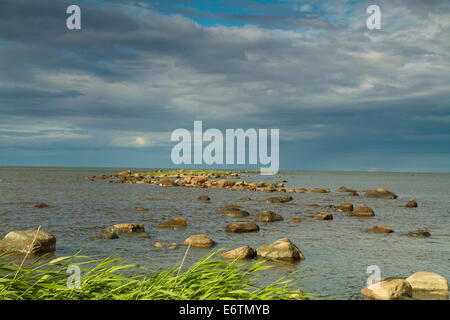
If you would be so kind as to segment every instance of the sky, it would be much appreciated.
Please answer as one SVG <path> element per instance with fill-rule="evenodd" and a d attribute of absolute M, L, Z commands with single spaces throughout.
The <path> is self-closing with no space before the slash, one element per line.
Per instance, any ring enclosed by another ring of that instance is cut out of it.
<path fill-rule="evenodd" d="M 178 128 L 193 129 L 194 120 L 202 120 L 204 129 L 280 129 L 280 169 L 285 170 L 386 171 L 417 172 L 450 172 L 450 1 L 427 0 L 317 1 L 286 0 L 282 1 L 149 1 L 113 0 L 80 1 L 40 0 L 2 0 L 0 4 L 0 166 L 57 166 L 155 168 L 176 167 L 171 160 L 171 133 Z M 81 9 L 81 30 L 68 30 L 66 7 L 76 3 Z M 374 4 L 381 8 L 381 30 L 369 30 L 366 25 L 368 6 Z"/>

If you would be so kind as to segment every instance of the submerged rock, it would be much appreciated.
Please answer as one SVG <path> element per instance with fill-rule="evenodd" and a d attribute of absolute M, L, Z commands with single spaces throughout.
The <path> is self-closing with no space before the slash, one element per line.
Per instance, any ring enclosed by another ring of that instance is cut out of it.
<path fill-rule="evenodd" d="M 419 237 L 426 238 L 431 236 L 431 234 L 426 230 L 421 229 L 419 230 L 413 231 L 408 233 L 407 235 L 411 237 Z"/>
<path fill-rule="evenodd" d="M 145 231 L 144 226 L 143 224 L 142 224 L 123 223 L 125 224 L 117 224 L 110 226 L 106 229 L 107 232 L 124 233 L 138 233 L 143 232 Z"/>
<path fill-rule="evenodd" d="M 243 221 L 241 222 L 233 222 L 227 225 L 225 229 L 226 232 L 235 233 L 242 233 L 257 232 L 259 231 L 259 227 L 256 223 Z"/>
<path fill-rule="evenodd" d="M 293 261 L 303 260 L 305 259 L 302 253 L 297 246 L 294 245 L 290 240 L 286 238 L 282 238 L 270 244 L 265 244 L 257 248 L 256 252 L 258 256 L 268 259 L 272 260 Z"/>
<path fill-rule="evenodd" d="M 418 207 L 417 201 L 414 199 L 412 199 L 408 201 L 405 206 L 407 208 L 414 208 Z"/>
<path fill-rule="evenodd" d="M 141 207 L 137 208 L 137 211 L 148 211 L 149 209 L 144 207 Z"/>
<path fill-rule="evenodd" d="M 266 210 L 258 214 L 254 217 L 255 220 L 259 222 L 269 222 L 282 221 L 283 219 L 284 218 L 280 215 L 272 211 Z"/>
<path fill-rule="evenodd" d="M 224 253 L 218 256 L 227 259 L 250 259 L 256 256 L 256 251 L 250 247 L 248 246 L 244 246 L 237 248 Z"/>
<path fill-rule="evenodd" d="M 333 219 L 333 215 L 329 212 L 321 212 L 316 215 L 314 219 L 317 220 L 331 220 Z"/>
<path fill-rule="evenodd" d="M 348 213 L 349 216 L 364 217 L 370 217 L 375 215 L 374 211 L 370 208 L 365 205 L 361 205 L 359 206 L 351 212 Z"/>
<path fill-rule="evenodd" d="M 33 208 L 45 208 L 49 207 L 48 205 L 42 202 L 40 202 L 36 203 L 34 206 L 33 204 Z"/>
<path fill-rule="evenodd" d="M 374 190 L 366 190 L 365 195 L 367 197 L 385 199 L 396 199 L 398 196 L 392 192 L 389 191 L 383 188 L 378 188 Z"/>
<path fill-rule="evenodd" d="M 173 228 L 186 227 L 187 225 L 185 218 L 181 217 L 177 217 L 179 218 L 175 218 L 168 221 L 160 224 L 155 227 L 159 228 Z"/>
<path fill-rule="evenodd" d="M 293 200 L 292 196 L 286 195 L 284 195 L 280 197 L 271 197 L 266 200 L 266 203 L 284 203 L 289 202 Z"/>
<path fill-rule="evenodd" d="M 234 218 L 245 217 L 249 216 L 250 214 L 246 211 L 238 209 L 227 209 L 223 212 L 225 212 L 225 216 L 234 217 Z"/>
<path fill-rule="evenodd" d="M 196 235 L 192 235 L 189 237 L 184 241 L 184 245 L 189 245 L 193 247 L 203 248 L 207 248 L 212 247 L 215 243 L 212 239 L 205 234 L 198 234 Z"/>
<path fill-rule="evenodd" d="M 383 233 L 390 233 L 394 232 L 393 229 L 390 228 L 386 226 L 380 225 L 378 225 L 369 229 L 370 232 Z"/>
<path fill-rule="evenodd" d="M 209 201 L 211 200 L 209 196 L 200 196 L 196 199 L 198 200 L 203 201 Z"/>
<path fill-rule="evenodd" d="M 56 238 L 52 234 L 42 231 L 37 232 L 37 230 L 26 230 L 24 231 L 12 231 L 7 234 L 4 238 L 0 240 L 0 251 L 8 251 L 18 253 L 27 253 L 40 254 L 55 251 L 56 247 Z"/>
<path fill-rule="evenodd" d="M 404 279 L 393 278 L 395 279 L 386 279 L 368 286 L 361 290 L 361 294 L 368 297 L 372 299 L 381 300 L 391 300 L 405 298 L 412 298 L 412 288 L 410 284 Z"/>

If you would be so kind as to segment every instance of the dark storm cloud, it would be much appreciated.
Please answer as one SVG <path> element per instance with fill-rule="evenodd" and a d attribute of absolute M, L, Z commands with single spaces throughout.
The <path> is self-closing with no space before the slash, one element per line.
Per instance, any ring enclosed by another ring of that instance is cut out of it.
<path fill-rule="evenodd" d="M 203 120 L 206 127 L 227 128 L 244 127 L 281 128 L 282 145 L 292 151 L 284 162 L 295 168 L 295 158 L 308 153 L 326 168 L 343 161 L 330 158 L 326 165 L 320 154 L 333 152 L 352 161 L 374 152 L 385 154 L 387 159 L 397 152 L 420 155 L 420 150 L 433 154 L 442 154 L 441 164 L 449 159 L 450 89 L 450 11 L 447 1 L 381 1 L 383 30 L 370 32 L 365 27 L 367 1 L 350 4 L 345 1 L 289 1 L 264 5 L 252 1 L 236 2 L 237 11 L 211 11 L 199 5 L 183 5 L 178 1 L 151 2 L 141 1 L 106 1 L 78 2 L 82 9 L 82 30 L 70 31 L 65 27 L 66 9 L 70 1 L 37 1 L 3 0 L 0 12 L 0 133 L 0 146 L 51 146 L 62 149 L 103 147 L 107 149 L 170 146 L 170 131 L 180 127 L 191 129 L 194 120 Z M 201 25 L 205 18 L 218 24 Z M 24 125 L 32 129 L 23 134 Z"/>

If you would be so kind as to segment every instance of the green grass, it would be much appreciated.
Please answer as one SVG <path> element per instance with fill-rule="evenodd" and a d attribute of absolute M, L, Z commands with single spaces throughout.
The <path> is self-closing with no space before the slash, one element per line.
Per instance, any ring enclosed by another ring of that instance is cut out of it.
<path fill-rule="evenodd" d="M 231 171 L 214 170 L 194 169 L 186 169 L 182 172 L 179 170 L 162 170 L 161 172 L 157 171 L 146 172 L 144 173 L 138 173 L 144 176 L 160 176 L 164 174 L 167 175 L 177 175 L 182 173 L 185 175 L 192 176 L 196 176 L 213 174 L 219 176 L 226 176 L 230 175 L 235 172 Z"/>
<path fill-rule="evenodd" d="M 119 257 L 110 257 L 103 260 L 93 260 L 88 257 L 79 255 L 58 258 L 46 263 L 42 258 L 36 260 L 26 266 L 22 267 L 13 262 L 4 254 L 0 255 L 0 300 L 12 299 L 17 300 L 42 300 L 46 299 L 59 300 L 75 300 L 79 299 L 88 300 L 135 300 L 139 299 L 152 300 L 176 300 L 180 299 L 205 300 L 240 299 L 250 300 L 273 299 L 308 299 L 307 294 L 300 293 L 295 285 L 299 278 L 294 278 L 291 274 L 276 281 L 261 287 L 254 284 L 260 281 L 265 271 L 273 266 L 265 265 L 263 260 L 251 263 L 244 263 L 237 260 L 231 261 L 218 260 L 215 257 L 221 250 L 210 253 L 185 270 L 178 266 L 163 270 L 150 271 L 136 265 L 123 263 L 123 259 Z M 67 285 L 68 274 L 66 269 L 71 265 L 78 265 L 81 269 L 81 289 L 69 289 Z"/>

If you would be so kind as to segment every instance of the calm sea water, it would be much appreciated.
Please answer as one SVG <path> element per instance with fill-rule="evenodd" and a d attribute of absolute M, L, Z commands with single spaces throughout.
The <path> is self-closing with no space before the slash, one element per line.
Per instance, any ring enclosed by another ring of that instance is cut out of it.
<path fill-rule="evenodd" d="M 149 185 L 127 185 L 88 181 L 87 175 L 116 174 L 121 169 L 39 168 L 22 168 L 2 167 L 0 171 L 0 237 L 10 231 L 40 228 L 57 236 L 57 249 L 53 256 L 71 255 L 82 248 L 84 254 L 94 257 L 103 257 L 116 253 L 135 263 L 139 263 L 153 269 L 179 263 L 185 252 L 183 242 L 190 234 L 207 233 L 217 242 L 216 248 L 249 245 L 255 248 L 286 236 L 301 249 L 307 259 L 297 264 L 277 264 L 265 273 L 270 281 L 298 269 L 297 277 L 308 277 L 300 282 L 302 289 L 317 296 L 338 299 L 360 298 L 360 291 L 367 281 L 367 266 L 379 265 L 382 277 L 406 277 L 417 271 L 437 272 L 450 280 L 450 174 L 385 173 L 331 172 L 281 172 L 281 178 L 269 178 L 257 175 L 245 180 L 271 181 L 288 180 L 287 186 L 311 188 L 316 187 L 329 187 L 333 192 L 326 194 L 292 194 L 294 201 L 283 204 L 267 204 L 263 201 L 274 193 L 188 188 L 165 188 Z M 268 209 L 283 215 L 285 221 L 270 223 L 259 223 L 261 232 L 250 234 L 229 234 L 224 231 L 225 225 L 235 219 L 224 216 L 217 211 L 229 204 L 239 204 L 252 215 Z M 337 205 L 349 201 L 355 205 L 366 204 L 375 210 L 375 217 L 367 218 L 348 217 L 343 213 L 335 213 L 332 221 L 304 221 L 309 216 L 325 210 L 326 205 Z M 104 227 L 117 223 L 144 223 L 150 238 L 123 235 L 118 240 L 90 240 L 89 236 L 101 234 Z M 400 197 L 396 200 L 370 199 L 362 196 L 352 197 L 333 191 L 342 185 L 359 190 L 382 187 L 394 192 Z M 187 219 L 188 227 L 177 230 L 156 229 L 155 225 L 180 215 Z M 381 224 L 393 228 L 395 232 L 387 235 L 367 233 L 366 228 Z M 406 232 L 427 228 L 432 236 L 426 239 L 405 237 Z M 205 255 L 209 250 L 192 248 L 187 257 L 188 264 Z M 180 244 L 177 250 L 153 248 L 154 241 Z M 420 207 L 409 210 L 403 206 L 411 198 L 417 199 Z M 50 208 L 40 209 L 31 208 L 40 201 L 50 204 Z M 200 195 L 208 195 L 212 199 L 208 204 L 195 199 Z M 297 217 L 303 218 L 302 223 L 289 223 L 287 219 Z M 245 202 L 238 199 L 248 195 L 254 200 Z M 321 208 L 310 208 L 309 203 L 319 203 Z M 148 207 L 148 212 L 137 211 L 136 207 Z"/>

